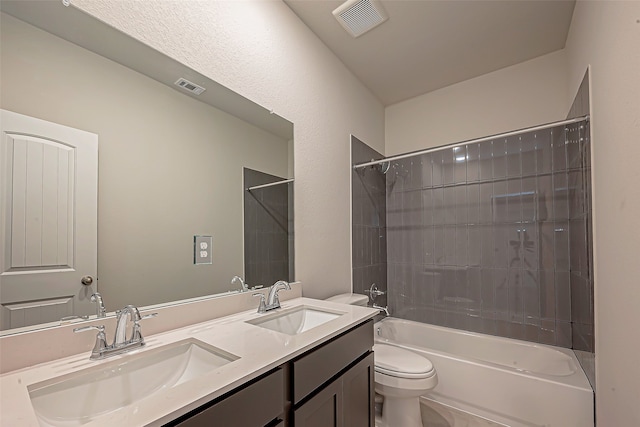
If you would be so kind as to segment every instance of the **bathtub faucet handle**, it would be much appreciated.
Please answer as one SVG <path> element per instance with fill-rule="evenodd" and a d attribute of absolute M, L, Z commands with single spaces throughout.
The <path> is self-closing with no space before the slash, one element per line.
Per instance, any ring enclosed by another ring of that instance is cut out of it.
<path fill-rule="evenodd" d="M 385 293 L 387 292 L 378 289 L 377 284 L 373 283 L 370 288 L 370 289 L 363 291 L 368 294 L 371 301 L 373 301 L 379 296 L 387 294 Z"/>

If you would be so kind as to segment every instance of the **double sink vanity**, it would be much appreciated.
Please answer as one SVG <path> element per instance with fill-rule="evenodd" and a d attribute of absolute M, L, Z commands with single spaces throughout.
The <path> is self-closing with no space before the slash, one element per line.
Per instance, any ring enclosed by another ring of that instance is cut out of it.
<path fill-rule="evenodd" d="M 178 426 L 231 425 L 235 427 L 305 425 L 332 425 L 364 426 L 373 425 L 373 319 L 378 310 L 298 297 L 284 302 L 280 308 L 262 313 L 253 309 L 147 336 L 145 345 L 126 353 L 91 361 L 86 352 L 5 373 L 0 378 L 2 397 L 0 421 L 2 426 L 159 426 L 163 425 Z M 152 318 L 144 327 L 157 320 Z"/>

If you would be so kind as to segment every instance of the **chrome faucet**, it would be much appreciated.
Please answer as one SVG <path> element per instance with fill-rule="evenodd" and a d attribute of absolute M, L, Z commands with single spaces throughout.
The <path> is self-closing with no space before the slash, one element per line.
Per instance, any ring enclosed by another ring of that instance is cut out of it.
<path fill-rule="evenodd" d="M 96 292 L 92 294 L 90 299 L 91 301 L 96 303 L 96 314 L 97 318 L 102 318 L 106 317 L 106 310 L 100 293 Z"/>
<path fill-rule="evenodd" d="M 135 337 L 136 331 L 136 325 L 139 331 L 139 321 L 142 319 L 140 314 L 138 308 L 132 305 L 127 305 L 121 310 L 117 311 L 116 329 L 113 342 L 113 347 L 120 346 L 132 341 Z M 126 333 L 129 317 L 134 323 L 131 340 L 127 341 Z M 139 340 L 144 346 L 144 340 L 140 334 Z"/>
<path fill-rule="evenodd" d="M 374 303 L 372 306 L 372 308 L 374 308 L 380 310 L 380 312 L 385 314 L 388 318 L 390 315 L 390 314 L 387 306 L 381 307 L 383 306 L 379 306 Z"/>
<path fill-rule="evenodd" d="M 279 280 L 272 286 L 269 289 L 268 295 L 265 301 L 265 295 L 262 293 L 257 293 L 252 295 L 255 297 L 261 297 L 260 303 L 258 309 L 258 313 L 264 313 L 264 312 L 280 308 L 281 306 L 279 300 L 278 292 L 283 289 L 291 290 L 290 284 L 285 281 Z"/>
<path fill-rule="evenodd" d="M 249 291 L 249 287 L 248 286 L 240 276 L 234 276 L 231 281 L 231 284 L 234 285 L 238 282 L 240 283 L 241 291 L 241 292 L 245 292 Z"/>
<path fill-rule="evenodd" d="M 132 305 L 128 305 L 121 310 L 117 311 L 116 329 L 113 342 L 110 346 L 106 344 L 106 339 L 105 328 L 103 325 L 97 326 L 89 326 L 73 329 L 75 333 L 91 330 L 98 330 L 95 344 L 90 359 L 103 359 L 115 355 L 127 352 L 145 345 L 144 339 L 141 333 L 140 321 L 149 318 L 157 316 L 157 313 L 141 316 L 138 308 Z M 133 322 L 131 337 L 127 339 L 126 332 L 129 319 Z"/>

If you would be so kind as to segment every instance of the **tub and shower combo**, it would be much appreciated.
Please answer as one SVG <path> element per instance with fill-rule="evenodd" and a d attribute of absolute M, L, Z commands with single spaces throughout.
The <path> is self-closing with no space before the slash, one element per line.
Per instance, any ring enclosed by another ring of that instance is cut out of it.
<path fill-rule="evenodd" d="M 573 352 L 567 349 L 436 326 L 392 317 L 388 317 L 375 324 L 375 342 L 392 344 L 420 354 L 432 361 L 439 378 L 438 385 L 422 398 L 428 403 L 433 402 L 435 407 L 448 407 L 512 427 L 593 427 L 594 399 L 592 389 Z"/>

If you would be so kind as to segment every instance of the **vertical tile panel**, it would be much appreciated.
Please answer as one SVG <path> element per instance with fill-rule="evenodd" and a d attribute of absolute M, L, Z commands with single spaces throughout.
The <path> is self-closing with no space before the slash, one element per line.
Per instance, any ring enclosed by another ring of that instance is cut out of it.
<path fill-rule="evenodd" d="M 480 225 L 468 225 L 468 266 L 479 267 L 481 266 L 482 244 L 482 230 Z"/>
<path fill-rule="evenodd" d="M 521 195 L 522 191 L 522 184 L 520 178 L 513 179 L 509 179 L 507 182 L 507 202 L 506 221 L 511 223 L 516 222 L 520 222 L 522 218 L 522 199 Z"/>
<path fill-rule="evenodd" d="M 466 146 L 467 150 L 467 182 L 477 182 L 480 178 L 480 153 L 478 144 L 470 144 Z"/>
<path fill-rule="evenodd" d="M 522 233 L 522 247 L 524 257 L 523 262 L 523 268 L 527 270 L 538 270 L 540 267 L 538 259 L 540 237 L 539 239 L 538 227 L 536 223 L 529 223 L 527 224 L 523 224 Z"/>
<path fill-rule="evenodd" d="M 480 184 L 468 184 L 466 187 L 466 210 L 468 215 L 467 219 L 469 224 L 479 224 L 480 206 Z"/>
<path fill-rule="evenodd" d="M 523 268 L 523 259 L 524 257 L 522 245 L 523 233 L 524 235 L 522 224 L 516 224 L 510 224 L 506 226 L 507 236 L 507 247 L 508 267 L 512 269 L 519 269 Z"/>
<path fill-rule="evenodd" d="M 434 261 L 436 265 L 440 266 L 444 266 L 446 261 L 445 252 L 445 239 L 444 226 L 434 226 L 433 230 L 434 236 Z"/>
<path fill-rule="evenodd" d="M 540 272 L 536 271 L 524 270 L 523 275 L 523 282 L 524 314 L 526 322 L 531 323 L 534 321 L 539 321 L 540 317 L 540 294 L 541 290 L 538 278 Z"/>
<path fill-rule="evenodd" d="M 523 277 L 521 269 L 514 269 L 509 269 L 508 284 L 508 293 L 509 315 L 510 322 L 524 323 L 524 319 L 523 310 L 524 308 L 522 291 L 523 289 Z"/>
<path fill-rule="evenodd" d="M 454 183 L 465 183 L 467 180 L 467 149 L 466 145 L 461 147 L 457 147 L 453 149 L 454 163 Z"/>
<path fill-rule="evenodd" d="M 508 200 L 507 183 L 504 179 L 499 181 L 493 181 L 493 194 L 491 203 L 491 207 L 493 216 L 493 223 L 506 223 L 508 220 Z"/>
<path fill-rule="evenodd" d="M 479 169 L 480 181 L 489 180 L 493 178 L 493 141 L 484 141 L 479 144 Z"/>
<path fill-rule="evenodd" d="M 521 137 L 521 154 L 522 176 L 530 176 L 536 174 L 536 146 L 536 139 L 532 133 L 528 133 Z"/>
<path fill-rule="evenodd" d="M 502 224 L 494 226 L 493 233 L 494 242 L 493 246 L 494 250 L 494 266 L 497 268 L 507 268 L 509 264 L 509 258 L 508 237 L 509 225 Z"/>
<path fill-rule="evenodd" d="M 569 226 L 567 221 L 556 221 L 554 225 L 554 249 L 555 271 L 569 271 L 569 255 Z"/>
<path fill-rule="evenodd" d="M 431 154 L 425 154 L 421 156 L 422 188 L 428 188 L 432 187 L 433 183 L 432 176 L 432 158 Z"/>
<path fill-rule="evenodd" d="M 495 303 L 495 311 L 504 315 L 508 315 L 509 302 L 508 301 L 508 273 L 508 269 L 504 268 L 497 268 L 493 270 L 494 287 Z"/>
<path fill-rule="evenodd" d="M 434 187 L 443 185 L 443 151 L 437 151 L 432 153 L 431 154 L 432 176 L 432 184 Z"/>
<path fill-rule="evenodd" d="M 569 197 L 568 178 L 567 173 L 563 171 L 563 172 L 554 173 L 552 178 L 553 182 L 553 210 L 554 208 L 553 218 L 557 220 L 565 220 L 569 218 Z"/>
<path fill-rule="evenodd" d="M 459 185 L 454 187 L 453 186 L 454 192 L 455 206 L 454 210 L 455 212 L 455 224 L 459 225 L 468 223 L 468 217 L 467 194 L 467 186 L 463 185 Z"/>
<path fill-rule="evenodd" d="M 556 272 L 555 275 L 556 301 L 556 319 L 569 322 L 571 321 L 571 295 L 570 272 Z"/>
<path fill-rule="evenodd" d="M 455 229 L 455 265 L 458 267 L 464 267 L 468 266 L 468 249 L 469 245 L 467 233 L 467 225 L 457 225 Z"/>
<path fill-rule="evenodd" d="M 490 268 L 494 266 L 495 250 L 493 231 L 494 231 L 493 226 L 489 225 L 483 225 L 480 227 L 481 239 L 481 265 L 486 268 Z"/>
<path fill-rule="evenodd" d="M 553 213 L 553 200 L 552 177 L 548 173 L 547 175 L 537 175 L 537 200 L 538 204 L 536 209 L 537 213 L 537 220 L 542 221 L 546 221 L 552 219 Z"/>
<path fill-rule="evenodd" d="M 493 209 L 492 205 L 493 197 L 493 183 L 490 182 L 480 183 L 479 200 L 479 222 L 482 224 L 488 224 L 492 223 L 493 217 Z"/>
<path fill-rule="evenodd" d="M 521 156 L 521 150 L 522 136 L 511 136 L 506 141 L 506 149 L 507 171 L 507 176 L 512 177 L 518 177 L 522 175 Z"/>
<path fill-rule="evenodd" d="M 553 149 L 552 152 L 552 163 L 554 171 L 562 171 L 567 169 L 567 161 L 566 148 L 567 132 L 564 127 L 551 128 Z"/>
<path fill-rule="evenodd" d="M 493 178 L 502 178 L 506 177 L 507 173 L 507 148 L 505 140 L 493 140 Z"/>
<path fill-rule="evenodd" d="M 536 148 L 536 170 L 538 174 L 543 174 L 552 172 L 552 153 L 553 149 L 552 144 L 552 134 L 550 130 L 543 130 L 535 133 L 534 137 Z"/>
<path fill-rule="evenodd" d="M 433 189 L 427 188 L 421 191 L 422 201 L 422 222 L 424 226 L 429 226 L 433 225 L 433 213 L 434 209 L 433 196 Z"/>
<path fill-rule="evenodd" d="M 483 268 L 481 271 L 481 287 L 482 309 L 483 315 L 486 315 L 488 313 L 494 313 L 496 309 L 495 304 L 495 283 L 493 275 L 493 269 L 489 269 Z"/>
<path fill-rule="evenodd" d="M 432 217 L 433 225 L 436 226 L 445 225 L 445 213 L 444 190 L 441 186 L 437 188 L 433 188 L 432 193 L 432 199 L 433 213 Z"/>
<path fill-rule="evenodd" d="M 529 222 L 536 220 L 536 181 L 535 177 L 527 177 L 522 179 L 522 191 L 521 195 L 522 211 L 522 221 Z"/>
<path fill-rule="evenodd" d="M 424 265 L 433 265 L 435 262 L 434 239 L 435 240 L 433 227 L 427 225 L 423 230 L 423 256 L 424 254 L 423 261 Z"/>
<path fill-rule="evenodd" d="M 443 184 L 446 185 L 453 184 L 455 181 L 455 170 L 454 172 L 455 164 L 455 153 L 453 148 L 442 149 L 442 162 L 443 180 Z"/>
<path fill-rule="evenodd" d="M 444 264 L 448 266 L 452 266 L 456 265 L 456 248 L 455 244 L 456 230 L 456 226 L 450 225 L 452 226 L 444 226 L 444 257 L 445 259 Z"/>
<path fill-rule="evenodd" d="M 447 224 L 456 224 L 457 222 L 456 200 L 456 187 L 452 186 L 448 186 L 443 189 L 444 193 L 444 211 L 443 209 L 444 223 Z"/>

